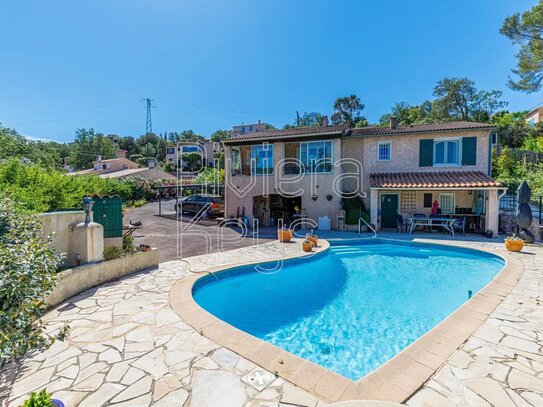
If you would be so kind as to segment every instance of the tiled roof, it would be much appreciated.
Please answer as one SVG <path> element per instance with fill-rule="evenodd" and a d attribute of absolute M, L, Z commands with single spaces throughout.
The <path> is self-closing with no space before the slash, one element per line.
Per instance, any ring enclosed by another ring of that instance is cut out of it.
<path fill-rule="evenodd" d="M 293 128 L 278 130 L 273 130 L 259 131 L 242 134 L 234 135 L 224 141 L 226 143 L 241 140 L 254 140 L 279 138 L 300 136 L 304 137 L 324 135 L 340 135 L 350 127 L 347 125 L 337 125 L 333 126 L 306 127 L 302 128 Z"/>
<path fill-rule="evenodd" d="M 482 123 L 462 121 L 452 121 L 450 122 L 403 126 L 399 126 L 393 129 L 388 126 L 376 126 L 360 128 L 354 128 L 351 130 L 349 135 L 354 136 L 367 136 L 390 135 L 398 134 L 421 133 L 443 131 L 454 131 L 476 129 L 491 129 L 495 127 L 487 123 Z"/>
<path fill-rule="evenodd" d="M 383 173 L 374 173 L 370 174 L 370 187 L 391 188 L 473 188 L 498 187 L 502 185 L 483 172 L 479 171 L 429 171 L 425 172 L 405 172 Z"/>

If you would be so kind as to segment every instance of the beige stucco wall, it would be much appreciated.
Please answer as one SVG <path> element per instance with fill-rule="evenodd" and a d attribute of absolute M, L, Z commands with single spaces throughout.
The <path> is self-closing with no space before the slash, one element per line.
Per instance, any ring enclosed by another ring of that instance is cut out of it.
<path fill-rule="evenodd" d="M 425 134 L 412 134 L 372 137 L 347 137 L 334 140 L 334 161 L 341 159 L 352 159 L 362 163 L 362 193 L 365 197 L 366 208 L 370 210 L 371 204 L 369 182 L 370 173 L 385 172 L 425 171 L 462 171 L 475 170 L 489 173 L 489 139 L 491 130 L 471 130 L 469 131 L 459 131 L 437 132 Z M 427 167 L 419 167 L 420 139 L 456 138 L 454 137 L 477 137 L 477 153 L 475 165 Z M 284 185 L 283 189 L 289 191 L 300 189 L 306 191 L 302 195 L 302 207 L 307 209 L 311 217 L 316 220 L 318 216 L 327 215 L 331 218 L 333 227 L 335 226 L 337 211 L 340 207 L 340 198 L 332 189 L 334 179 L 344 172 L 354 171 L 354 166 L 349 164 L 335 169 L 333 174 L 317 174 L 315 179 L 318 186 L 317 201 L 311 200 L 311 177 L 307 175 L 290 185 Z M 253 176 L 254 185 L 250 188 L 251 176 L 230 176 L 230 167 L 231 147 L 226 145 L 226 217 L 235 216 L 237 207 L 244 208 L 246 215 L 252 220 L 253 197 L 263 195 L 267 185 L 269 194 L 278 193 L 276 186 L 277 181 L 275 176 Z M 377 161 L 377 146 L 380 141 L 391 141 L 391 161 Z M 473 195 L 468 195 L 467 191 L 456 191 L 456 204 L 460 207 L 471 207 Z M 355 179 L 344 178 L 339 184 L 344 191 L 354 191 L 357 187 Z M 276 142 L 274 146 L 274 158 L 276 162 L 284 157 L 284 142 Z M 430 213 L 430 208 L 423 208 L 423 196 L 424 190 L 417 194 L 417 212 Z M 240 198 L 235 192 L 241 193 L 245 187 L 249 190 Z M 334 196 L 330 202 L 325 199 L 328 193 Z M 432 191 L 435 200 L 439 195 L 439 191 Z M 285 180 L 289 176 L 282 176 Z"/>
<path fill-rule="evenodd" d="M 76 263 L 73 254 L 74 254 L 72 248 L 73 244 L 72 239 L 74 226 L 79 223 L 85 221 L 85 213 L 82 211 L 61 211 L 57 212 L 42 213 L 38 215 L 43 219 L 43 225 L 42 229 L 45 236 L 53 234 L 53 239 L 52 243 L 57 254 L 64 256 L 63 264 L 71 265 Z M 91 221 L 93 216 L 91 212 Z"/>
<path fill-rule="evenodd" d="M 303 176 L 297 175 L 285 175 L 276 171 L 274 175 L 266 176 L 258 175 L 253 177 L 240 175 L 232 176 L 230 168 L 231 146 L 226 146 L 225 152 L 226 156 L 225 164 L 226 168 L 225 185 L 225 217 L 235 216 L 239 206 L 241 212 L 245 206 L 245 214 L 252 222 L 253 216 L 253 197 L 268 194 L 280 194 L 297 192 L 302 199 L 302 208 L 306 210 L 308 216 L 316 222 L 319 217 L 327 215 L 332 221 L 332 227 L 336 226 L 337 210 L 341 208 L 340 198 L 333 190 L 333 182 L 342 172 L 341 168 L 334 166 L 332 173 L 304 174 Z M 284 158 L 284 142 L 273 143 L 275 165 Z M 341 159 L 341 139 L 337 138 L 333 140 L 333 162 Z M 316 191 L 317 200 L 312 199 L 312 190 Z M 326 195 L 332 195 L 332 199 L 328 201 Z"/>
<path fill-rule="evenodd" d="M 120 258 L 101 262 L 88 264 L 59 272 L 59 281 L 52 291 L 47 297 L 45 302 L 51 306 L 57 305 L 66 299 L 71 297 L 87 289 L 118 278 L 128 274 L 158 266 L 159 262 L 159 253 L 157 249 L 152 249 L 151 251 L 143 252 L 138 252 L 124 256 Z"/>
<path fill-rule="evenodd" d="M 489 144 L 490 130 L 472 131 L 448 132 L 438 132 L 421 135 L 416 134 L 410 135 L 400 135 L 369 137 L 354 137 L 350 139 L 343 139 L 343 157 L 361 159 L 364 171 L 363 182 L 364 191 L 369 198 L 369 178 L 371 173 L 417 171 L 448 171 L 477 170 L 488 174 L 489 162 Z M 419 167 L 420 139 L 430 139 L 464 137 L 473 137 L 477 137 L 477 148 L 476 165 L 425 167 Z M 391 161 L 377 161 L 377 148 L 380 141 L 391 141 Z"/>

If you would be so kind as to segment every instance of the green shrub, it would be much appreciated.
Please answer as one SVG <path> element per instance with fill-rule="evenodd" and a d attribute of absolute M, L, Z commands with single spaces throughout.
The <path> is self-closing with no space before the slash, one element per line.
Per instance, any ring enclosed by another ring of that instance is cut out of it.
<path fill-rule="evenodd" d="M 53 407 L 52 398 L 52 394 L 47 393 L 45 389 L 44 389 L 38 393 L 32 392 L 30 396 L 24 403 L 22 407 Z"/>
<path fill-rule="evenodd" d="M 177 169 L 175 163 L 171 162 L 166 162 L 168 163 L 164 163 L 162 168 L 163 168 L 164 171 L 169 172 L 175 172 Z"/>
<path fill-rule="evenodd" d="M 105 260 L 110 260 L 120 258 L 122 254 L 122 250 L 116 246 L 109 246 L 104 249 L 103 255 Z M 124 240 L 123 242 L 123 247 L 124 245 Z"/>
<path fill-rule="evenodd" d="M 357 196 L 353 197 L 343 197 L 343 204 L 342 208 L 346 211 L 346 218 L 345 223 L 348 225 L 357 225 L 360 217 L 361 217 L 369 223 L 369 214 L 365 208 L 364 202 L 361 197 Z"/>
<path fill-rule="evenodd" d="M 30 350 L 49 346 L 57 339 L 63 339 L 67 331 L 67 327 L 63 329 L 56 335 L 45 335 L 45 323 L 39 319 L 46 310 L 45 298 L 55 285 L 57 266 L 61 259 L 55 253 L 51 246 L 51 236 L 43 237 L 41 220 L 37 217 L 21 211 L 11 199 L 0 195 L 0 354 L 0 366 L 11 358 L 22 356 Z"/>
<path fill-rule="evenodd" d="M 129 235 L 123 236 L 123 251 L 126 252 L 130 252 L 134 251 L 135 247 L 134 246 L 134 238 L 131 234 L 127 234 Z"/>
<path fill-rule="evenodd" d="M 0 191 L 8 194 L 18 201 L 27 210 L 33 212 L 42 212 L 70 208 L 81 207 L 81 200 L 86 195 L 119 195 L 123 201 L 131 200 L 134 193 L 135 185 L 114 179 L 103 179 L 96 176 L 72 176 L 56 170 L 46 170 L 38 166 L 24 163 L 17 160 L 11 160 L 0 164 Z"/>
<path fill-rule="evenodd" d="M 139 199 L 132 202 L 132 206 L 138 208 L 136 207 L 141 207 L 147 204 L 147 201 L 144 199 Z"/>

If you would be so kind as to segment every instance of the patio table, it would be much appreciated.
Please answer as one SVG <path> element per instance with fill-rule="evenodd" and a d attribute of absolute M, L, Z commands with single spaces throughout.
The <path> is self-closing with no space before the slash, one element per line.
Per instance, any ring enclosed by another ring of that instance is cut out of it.
<path fill-rule="evenodd" d="M 454 231 L 453 224 L 455 220 L 454 218 L 434 217 L 413 217 L 409 218 L 410 224 L 409 233 L 412 234 L 414 230 L 417 226 L 427 226 L 431 229 L 433 227 L 441 227 L 450 232 L 454 237 Z"/>

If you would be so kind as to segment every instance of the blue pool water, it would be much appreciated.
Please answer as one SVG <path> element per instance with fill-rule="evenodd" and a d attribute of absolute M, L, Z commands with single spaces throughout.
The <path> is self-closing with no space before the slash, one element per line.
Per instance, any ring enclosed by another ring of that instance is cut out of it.
<path fill-rule="evenodd" d="M 201 278 L 193 287 L 193 295 L 198 304 L 219 318 L 244 331 L 353 380 L 357 380 L 381 365 L 435 326 L 468 299 L 468 291 L 475 293 L 490 281 L 505 264 L 501 258 L 477 251 L 434 245 L 375 240 L 361 242 L 355 241 L 333 245 L 327 252 L 309 258 L 286 261 L 275 270 L 276 263 L 260 265 L 264 270 L 249 266 L 235 268 Z"/>

